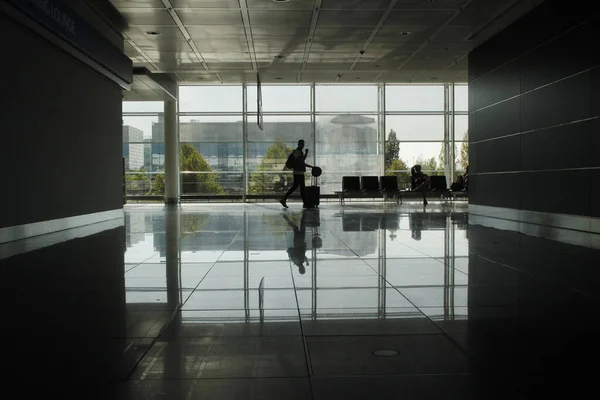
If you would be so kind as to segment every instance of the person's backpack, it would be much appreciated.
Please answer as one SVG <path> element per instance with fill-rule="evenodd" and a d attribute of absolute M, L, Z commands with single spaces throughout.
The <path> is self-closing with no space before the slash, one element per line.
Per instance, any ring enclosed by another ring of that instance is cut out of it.
<path fill-rule="evenodd" d="M 292 170 L 296 162 L 294 155 L 294 152 L 290 153 L 285 164 L 285 167 Z"/>

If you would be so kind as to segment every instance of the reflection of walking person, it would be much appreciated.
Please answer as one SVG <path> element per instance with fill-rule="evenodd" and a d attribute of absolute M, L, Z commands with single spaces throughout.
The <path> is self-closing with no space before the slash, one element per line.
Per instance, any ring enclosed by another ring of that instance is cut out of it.
<path fill-rule="evenodd" d="M 313 167 L 305 162 L 308 154 L 308 148 L 303 153 L 304 145 L 305 145 L 304 140 L 298 140 L 298 147 L 290 154 L 286 163 L 285 168 L 293 169 L 293 184 L 283 198 L 279 201 L 283 207 L 288 208 L 286 201 L 299 186 L 301 195 L 304 205 L 306 205 L 305 178 L 304 174 L 306 171 L 306 167 L 313 168 Z"/>
<path fill-rule="evenodd" d="M 306 234 L 305 214 L 303 213 L 300 223 L 300 228 L 284 213 L 283 217 L 294 232 L 293 247 L 288 248 L 287 252 L 290 259 L 298 268 L 300 274 L 305 274 L 304 262 L 308 267 L 309 263 L 306 253 L 307 247 L 305 238 Z"/>

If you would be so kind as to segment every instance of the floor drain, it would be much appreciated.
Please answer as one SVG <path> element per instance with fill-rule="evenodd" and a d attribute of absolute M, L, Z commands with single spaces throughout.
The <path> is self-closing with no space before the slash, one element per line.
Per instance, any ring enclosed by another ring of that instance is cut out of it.
<path fill-rule="evenodd" d="M 389 349 L 380 349 L 372 352 L 373 355 L 381 357 L 389 357 L 398 356 L 399 354 L 399 352 L 395 350 Z"/>

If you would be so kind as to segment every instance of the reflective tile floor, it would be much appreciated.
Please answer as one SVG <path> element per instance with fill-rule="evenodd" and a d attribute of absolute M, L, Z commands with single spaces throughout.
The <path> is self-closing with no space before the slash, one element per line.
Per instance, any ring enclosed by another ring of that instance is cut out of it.
<path fill-rule="evenodd" d="M 548 395 L 579 396 L 595 386 L 599 346 L 600 251 L 490 227 L 470 224 L 466 205 L 403 206 L 361 203 L 342 206 L 326 203 L 318 210 L 283 209 L 273 204 L 187 204 L 171 210 L 159 205 L 127 205 L 124 226 L 102 228 L 101 224 L 55 238 L 38 238 L 19 247 L 0 246 L 0 272 L 3 352 L 2 387 L 6 393 L 16 390 L 20 398 L 58 395 L 62 398 L 143 399 L 521 399 Z"/>

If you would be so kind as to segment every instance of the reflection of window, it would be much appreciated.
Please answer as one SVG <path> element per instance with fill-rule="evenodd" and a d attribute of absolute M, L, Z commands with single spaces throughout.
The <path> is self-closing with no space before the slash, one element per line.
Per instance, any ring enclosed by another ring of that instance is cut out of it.
<path fill-rule="evenodd" d="M 385 91 L 386 111 L 435 111 L 444 112 L 444 85 L 387 85 Z"/>

